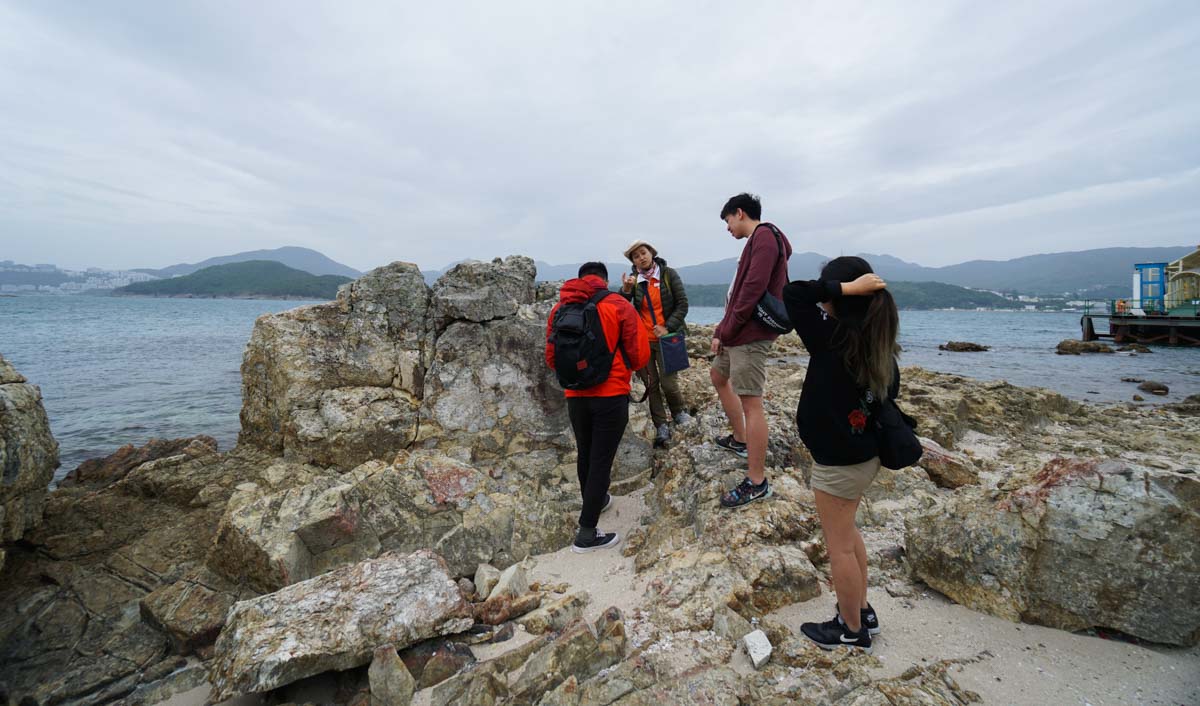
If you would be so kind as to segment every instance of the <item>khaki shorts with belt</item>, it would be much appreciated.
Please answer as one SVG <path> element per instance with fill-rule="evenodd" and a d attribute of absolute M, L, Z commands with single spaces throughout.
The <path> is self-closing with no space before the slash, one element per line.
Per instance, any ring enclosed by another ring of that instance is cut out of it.
<path fill-rule="evenodd" d="M 766 375 L 766 362 L 774 340 L 761 340 L 738 346 L 724 347 L 710 365 L 721 375 L 730 380 L 735 394 L 742 396 L 763 397 Z"/>
<path fill-rule="evenodd" d="M 819 490 L 842 499 L 853 500 L 860 498 L 873 481 L 881 467 L 880 459 L 876 457 L 862 463 L 844 466 L 827 466 L 814 462 L 811 475 L 811 486 L 813 490 Z"/>

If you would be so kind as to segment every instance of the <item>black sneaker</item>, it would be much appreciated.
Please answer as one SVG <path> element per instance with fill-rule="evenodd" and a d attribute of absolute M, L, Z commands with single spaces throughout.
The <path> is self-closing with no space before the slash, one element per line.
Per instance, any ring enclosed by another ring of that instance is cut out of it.
<path fill-rule="evenodd" d="M 873 607 L 868 603 L 868 609 L 860 609 L 860 617 L 861 625 L 867 628 L 870 635 L 873 636 L 880 634 L 881 630 L 876 612 Z M 837 620 L 842 621 L 840 614 L 840 607 L 835 607 L 836 612 L 835 617 Z"/>
<path fill-rule="evenodd" d="M 653 445 L 656 448 L 665 448 L 671 437 L 671 433 L 669 425 L 665 423 L 657 426 L 656 435 Z"/>
<path fill-rule="evenodd" d="M 584 538 L 577 536 L 571 548 L 573 553 L 587 553 L 595 551 L 614 547 L 619 543 L 620 539 L 618 533 L 605 533 L 597 530 L 591 539 Z"/>
<path fill-rule="evenodd" d="M 732 434 L 718 438 L 714 441 L 717 445 L 730 451 L 743 458 L 748 458 L 748 452 L 746 444 L 735 440 Z"/>
<path fill-rule="evenodd" d="M 723 507 L 730 508 L 740 507 L 755 501 L 767 498 L 772 495 L 768 480 L 764 478 L 763 484 L 759 485 L 755 484 L 746 476 L 737 486 L 721 496 L 720 502 Z"/>
<path fill-rule="evenodd" d="M 841 622 L 840 616 L 822 623 L 802 623 L 801 628 L 802 633 L 822 649 L 830 650 L 840 646 L 862 649 L 869 654 L 872 649 L 872 640 L 869 632 L 865 625 L 857 632 L 852 632 Z"/>
<path fill-rule="evenodd" d="M 603 506 L 600 511 L 601 514 L 608 510 L 612 503 L 612 498 L 611 494 L 606 494 L 606 498 Z"/>

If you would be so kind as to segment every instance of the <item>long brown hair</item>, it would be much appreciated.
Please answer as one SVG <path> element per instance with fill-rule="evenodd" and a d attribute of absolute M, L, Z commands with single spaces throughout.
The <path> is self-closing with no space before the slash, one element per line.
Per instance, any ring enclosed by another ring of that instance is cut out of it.
<path fill-rule="evenodd" d="M 866 296 L 845 296 L 834 301 L 834 309 L 837 325 L 833 346 L 841 352 L 845 366 L 860 387 L 871 390 L 877 399 L 885 399 L 895 378 L 896 363 L 900 350 L 897 342 L 899 325 L 898 311 L 892 296 L 885 288 Z M 845 256 L 829 261 L 822 270 L 821 279 L 849 282 L 874 271 L 868 263 L 860 257 Z"/>

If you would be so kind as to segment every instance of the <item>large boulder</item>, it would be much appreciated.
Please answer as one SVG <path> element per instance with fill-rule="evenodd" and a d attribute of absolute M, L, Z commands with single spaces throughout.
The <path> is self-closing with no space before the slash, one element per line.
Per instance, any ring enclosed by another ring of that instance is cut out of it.
<path fill-rule="evenodd" d="M 420 551 L 411 555 L 389 554 L 353 565 L 257 598 L 237 603 L 230 611 L 226 625 L 218 639 L 209 677 L 214 689 L 209 699 L 215 703 L 239 694 L 267 691 L 322 672 L 349 669 L 370 663 L 377 647 L 388 644 L 398 649 L 432 637 L 459 632 L 472 626 L 469 608 L 440 558 L 430 551 Z"/>
<path fill-rule="evenodd" d="M 48 487 L 59 464 L 57 443 L 52 436 L 39 388 L 30 384 L 0 355 L 0 545 L 20 539 L 28 530 L 40 524 Z M 0 566 L 3 566 L 3 553 L 0 553 Z"/>
<path fill-rule="evenodd" d="M 512 316 L 520 306 L 535 302 L 535 287 L 536 265 L 532 259 L 522 256 L 514 256 L 503 259 L 497 258 L 491 262 L 467 261 L 457 264 L 438 279 L 432 290 L 432 314 L 440 329 L 454 321 L 466 321 L 479 323 Z"/>
<path fill-rule="evenodd" d="M 349 469 L 368 459 L 383 457 L 410 444 L 417 433 L 417 409 L 421 398 L 429 335 L 426 325 L 430 293 L 417 266 L 407 263 L 394 263 L 374 270 L 339 290 L 336 301 L 260 317 L 256 323 L 242 364 L 243 388 L 242 429 L 238 440 L 292 460 Z"/>
<path fill-rule="evenodd" d="M 305 483 L 281 487 L 246 486 L 228 505 L 208 556 L 208 565 L 222 575 L 266 593 L 312 577 L 336 567 L 391 552 L 410 552 L 425 548 L 435 549 L 445 560 L 454 576 L 472 575 L 482 562 L 506 566 L 526 555 L 552 551 L 568 543 L 574 529 L 569 511 L 573 499 L 556 494 L 528 495 L 519 505 L 515 493 L 473 466 L 437 452 L 400 453 L 392 464 L 371 461 L 345 474 L 315 474 Z"/>
<path fill-rule="evenodd" d="M 930 509 L 906 517 L 907 557 L 914 573 L 932 587 L 971 608 L 1007 618 L 1072 630 L 1094 627 L 1112 628 L 1153 642 L 1193 645 L 1200 641 L 1200 545 L 1191 540 L 1200 536 L 1200 480 L 1193 475 L 1133 467 L 1117 460 L 1060 459 L 1051 460 L 1022 487 L 999 493 L 971 487 L 947 495 Z"/>

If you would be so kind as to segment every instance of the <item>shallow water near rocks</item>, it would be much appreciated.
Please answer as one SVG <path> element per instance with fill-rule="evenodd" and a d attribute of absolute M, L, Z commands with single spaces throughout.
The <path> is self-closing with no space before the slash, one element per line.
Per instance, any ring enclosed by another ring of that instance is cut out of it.
<path fill-rule="evenodd" d="M 1139 393 L 1148 405 L 1179 401 L 1200 391 L 1200 348 L 1153 346 L 1153 353 L 1132 355 L 1128 353 L 1072 355 L 1057 355 L 1054 349 L 1061 340 L 1080 338 L 1079 313 L 956 311 L 900 311 L 901 366 L 917 365 L 932 370 L 984 380 L 1003 380 L 1021 387 L 1046 387 L 1074 399 L 1098 402 L 1126 402 Z M 1161 397 L 1138 392 L 1137 385 L 1120 381 L 1124 376 L 1162 382 L 1169 386 L 1171 394 Z M 957 353 L 937 350 L 939 345 L 952 340 L 973 342 L 992 347 L 987 352 Z M 723 309 L 699 306 L 689 313 L 689 322 L 708 324 L 719 322 Z"/>

